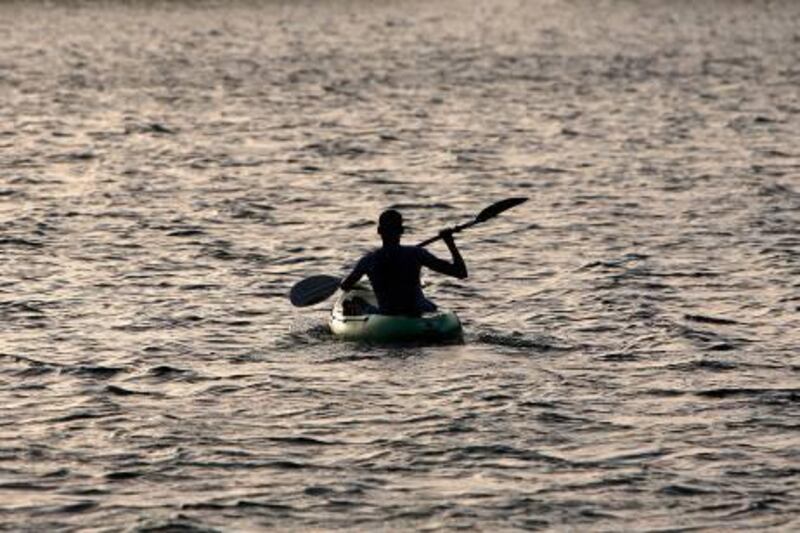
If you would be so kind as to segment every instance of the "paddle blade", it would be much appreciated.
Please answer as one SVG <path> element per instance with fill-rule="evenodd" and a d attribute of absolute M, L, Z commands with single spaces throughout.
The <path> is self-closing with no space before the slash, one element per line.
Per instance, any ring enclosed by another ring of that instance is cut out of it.
<path fill-rule="evenodd" d="M 335 293 L 339 287 L 342 279 L 326 275 L 317 275 L 305 279 L 295 284 L 290 291 L 290 300 L 293 305 L 297 307 L 303 307 L 310 306 L 323 301 L 327 299 Z"/>
<path fill-rule="evenodd" d="M 529 199 L 528 198 L 522 197 L 516 197 L 510 198 L 495 203 L 482 210 L 477 216 L 475 220 L 476 223 L 484 222 L 495 217 L 501 213 L 525 202 Z"/>

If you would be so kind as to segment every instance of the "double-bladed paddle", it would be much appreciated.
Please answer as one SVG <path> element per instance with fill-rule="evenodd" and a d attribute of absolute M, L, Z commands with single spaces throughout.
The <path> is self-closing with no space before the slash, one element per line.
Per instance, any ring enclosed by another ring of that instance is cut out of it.
<path fill-rule="evenodd" d="M 325 275 L 314 275 L 295 284 L 290 291 L 290 302 L 297 307 L 304 307 L 313 305 L 327 299 L 335 293 L 341 282 L 341 278 Z M 471 221 L 451 229 L 452 233 L 457 233 L 475 225 L 485 222 L 497 216 L 503 212 L 527 201 L 525 197 L 514 197 L 497 202 L 485 208 Z M 440 234 L 421 242 L 418 246 L 423 247 L 442 238 Z"/>

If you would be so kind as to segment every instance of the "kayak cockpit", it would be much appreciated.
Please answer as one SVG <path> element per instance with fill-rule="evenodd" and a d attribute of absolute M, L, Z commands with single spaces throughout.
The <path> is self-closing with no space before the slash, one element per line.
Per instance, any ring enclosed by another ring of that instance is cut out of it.
<path fill-rule="evenodd" d="M 404 316 L 384 315 L 377 313 L 378 305 L 376 297 L 370 286 L 364 283 L 359 283 L 352 290 L 340 293 L 332 309 L 329 325 L 334 336 L 341 339 L 380 343 L 437 343 L 458 341 L 462 340 L 462 326 L 458 317 L 453 311 L 441 310 L 416 316 Z"/>

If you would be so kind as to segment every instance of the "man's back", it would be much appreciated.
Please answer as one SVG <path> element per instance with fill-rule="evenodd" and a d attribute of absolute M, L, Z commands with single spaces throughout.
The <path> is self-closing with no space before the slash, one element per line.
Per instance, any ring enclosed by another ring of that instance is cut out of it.
<path fill-rule="evenodd" d="M 398 314 L 415 315 L 430 309 L 421 290 L 420 275 L 421 268 L 430 253 L 419 247 L 398 245 L 396 246 L 385 246 L 369 254 L 362 259 L 364 271 L 369 278 L 378 300 L 380 312 L 383 314 L 400 315 Z"/>

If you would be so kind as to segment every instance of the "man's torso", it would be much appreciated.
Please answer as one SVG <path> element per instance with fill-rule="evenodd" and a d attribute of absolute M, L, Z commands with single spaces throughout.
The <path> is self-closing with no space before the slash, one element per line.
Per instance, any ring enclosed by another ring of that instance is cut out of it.
<path fill-rule="evenodd" d="M 425 252 L 418 247 L 408 246 L 392 246 L 379 249 L 369 254 L 364 258 L 366 262 L 365 269 L 377 297 L 381 314 L 406 314 L 413 315 L 418 314 L 422 311 L 421 306 L 425 300 L 421 290 L 420 275 L 422 263 L 420 254 Z"/>

